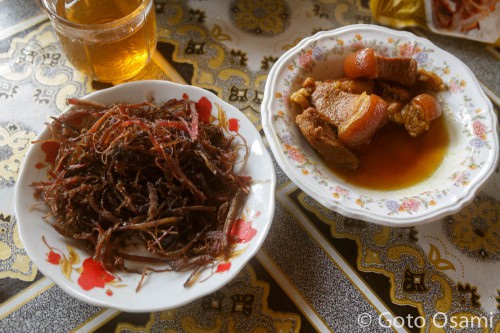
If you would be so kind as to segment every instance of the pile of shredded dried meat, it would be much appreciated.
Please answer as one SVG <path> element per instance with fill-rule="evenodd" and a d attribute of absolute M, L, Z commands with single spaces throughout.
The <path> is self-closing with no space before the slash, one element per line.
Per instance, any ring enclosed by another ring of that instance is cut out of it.
<path fill-rule="evenodd" d="M 53 120 L 49 125 L 52 138 L 40 143 L 49 142 L 57 147 L 56 157 L 49 170 L 47 180 L 33 183 L 37 195 L 50 208 L 47 218 L 58 232 L 66 237 L 85 241 L 95 260 L 101 262 L 108 271 L 122 270 L 142 273 L 152 269 L 153 263 L 162 263 L 168 266 L 163 270 L 192 271 L 194 277 L 198 270 L 220 258 L 228 258 L 231 250 L 229 235 L 233 223 L 240 211 L 250 187 L 251 177 L 234 174 L 233 170 L 238 154 L 234 136 L 227 133 L 219 126 L 200 119 L 195 102 L 185 99 L 173 99 L 158 106 L 149 101 L 133 105 L 116 104 L 108 106 L 81 100 L 69 100 L 75 106 L 68 112 Z M 145 255 L 130 251 L 130 244 L 139 244 L 149 252 Z M 130 261 L 142 263 L 142 269 L 126 265 Z"/>

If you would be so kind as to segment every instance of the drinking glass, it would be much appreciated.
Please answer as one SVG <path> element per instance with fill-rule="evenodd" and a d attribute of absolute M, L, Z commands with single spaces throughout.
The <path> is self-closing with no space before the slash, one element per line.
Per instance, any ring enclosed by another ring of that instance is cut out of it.
<path fill-rule="evenodd" d="M 38 0 L 47 13 L 60 43 L 69 61 L 73 64 L 75 68 L 91 76 L 93 80 L 104 82 L 119 82 L 130 78 L 138 74 L 149 62 L 156 48 L 157 36 L 154 0 Z"/>

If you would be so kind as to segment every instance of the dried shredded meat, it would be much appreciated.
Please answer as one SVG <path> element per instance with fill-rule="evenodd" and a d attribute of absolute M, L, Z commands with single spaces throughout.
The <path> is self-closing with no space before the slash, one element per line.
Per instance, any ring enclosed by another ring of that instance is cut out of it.
<path fill-rule="evenodd" d="M 161 263 L 167 266 L 166 270 L 184 271 L 189 270 L 196 272 L 219 258 L 227 258 L 231 251 L 229 236 L 232 225 L 243 205 L 251 183 L 251 177 L 234 174 L 233 170 L 238 154 L 233 135 L 229 135 L 219 126 L 200 119 L 195 102 L 185 99 L 173 99 L 157 107 L 152 101 L 131 105 L 118 104 L 108 106 L 72 98 L 69 103 L 75 105 L 71 110 L 48 124 L 51 134 L 49 141 L 59 148 L 48 173 L 48 179 L 33 183 L 37 195 L 49 208 L 48 219 L 59 233 L 70 238 L 84 241 L 96 260 L 109 271 L 122 270 L 143 273 L 147 270 L 156 271 L 150 264 Z M 130 244 L 141 244 L 148 254 L 130 252 Z M 129 261 L 142 263 L 142 269 L 125 264 Z"/>

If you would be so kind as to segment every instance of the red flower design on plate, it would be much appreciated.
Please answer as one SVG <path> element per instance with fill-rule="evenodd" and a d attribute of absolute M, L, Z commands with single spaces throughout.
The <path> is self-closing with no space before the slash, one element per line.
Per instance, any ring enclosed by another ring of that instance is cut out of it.
<path fill-rule="evenodd" d="M 233 224 L 229 233 L 229 240 L 231 244 L 246 243 L 252 240 L 257 233 L 256 229 L 252 227 L 252 221 L 246 221 L 244 216 L 235 220 Z M 228 271 L 231 267 L 231 261 L 226 261 L 224 260 L 216 265 L 215 273 L 220 273 Z M 232 253 L 231 258 L 235 257 L 242 253 L 245 250 L 240 250 Z M 257 217 L 261 215 L 260 210 L 254 213 L 253 217 Z"/>
<path fill-rule="evenodd" d="M 94 261 L 91 257 L 85 259 L 82 265 L 82 272 L 78 280 L 78 284 L 85 290 L 90 290 L 95 287 L 100 288 L 104 288 L 107 283 L 112 281 L 116 278 L 107 272 L 103 267 L 101 263 Z"/>
<path fill-rule="evenodd" d="M 257 230 L 252 227 L 252 221 L 246 221 L 240 218 L 235 221 L 231 229 L 230 234 L 231 239 L 233 243 L 246 243 L 250 241 L 256 234 Z"/>
<path fill-rule="evenodd" d="M 60 144 L 54 141 L 49 140 L 42 143 L 41 146 L 42 151 L 45 153 L 45 162 L 52 164 L 54 163 L 56 159 L 59 152 Z"/>
<path fill-rule="evenodd" d="M 415 199 L 408 199 L 404 201 L 403 201 L 399 209 L 401 211 L 417 211 L 419 208 L 421 203 L 419 200 Z"/>
<path fill-rule="evenodd" d="M 59 264 L 61 260 L 61 255 L 51 250 L 47 255 L 47 261 L 52 264 L 55 265 L 59 265 Z"/>
<path fill-rule="evenodd" d="M 113 296 L 113 291 L 108 287 L 114 287 L 118 288 L 127 286 L 122 284 L 118 284 L 119 278 L 107 272 L 100 262 L 96 262 L 90 257 L 84 260 L 81 266 L 77 266 L 80 262 L 80 258 L 76 250 L 67 244 L 68 255 L 56 248 L 49 245 L 44 236 L 41 237 L 43 241 L 49 249 L 47 256 L 47 261 L 52 264 L 59 266 L 63 275 L 70 281 L 72 281 L 72 275 L 76 273 L 79 274 L 77 283 L 86 291 L 96 288 L 103 288 L 107 287 L 105 293 L 109 296 Z"/>
<path fill-rule="evenodd" d="M 223 262 L 218 265 L 216 271 L 217 273 L 221 273 L 229 270 L 231 266 L 231 262 Z"/>
<path fill-rule="evenodd" d="M 473 130 L 475 135 L 480 137 L 486 134 L 486 126 L 480 121 L 477 120 L 473 122 L 472 127 L 473 125 Z"/>
<path fill-rule="evenodd" d="M 199 116 L 199 120 L 205 123 L 209 123 L 210 121 L 210 117 L 212 109 L 212 104 L 209 99 L 205 97 L 201 97 L 199 101 L 195 103 Z"/>
<path fill-rule="evenodd" d="M 288 148 L 288 154 L 290 158 L 301 165 L 306 163 L 307 161 L 307 159 L 305 155 L 298 149 L 294 147 L 289 145 L 285 145 L 285 148 Z"/>
<path fill-rule="evenodd" d="M 308 50 L 308 51 L 300 55 L 298 60 L 299 62 L 299 66 L 303 68 L 305 68 L 311 65 L 312 61 L 312 50 Z"/>
<path fill-rule="evenodd" d="M 404 57 L 410 58 L 411 57 L 415 54 L 419 52 L 420 52 L 420 48 L 413 44 L 409 44 L 405 43 L 398 47 L 398 50 L 399 56 Z"/>
<path fill-rule="evenodd" d="M 239 120 L 235 118 L 230 118 L 228 121 L 228 127 L 230 131 L 234 132 L 238 132 L 239 128 Z"/>

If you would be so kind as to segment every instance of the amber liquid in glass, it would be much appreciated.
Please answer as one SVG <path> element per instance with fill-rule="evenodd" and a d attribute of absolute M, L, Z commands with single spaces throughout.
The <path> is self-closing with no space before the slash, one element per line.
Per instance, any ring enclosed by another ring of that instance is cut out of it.
<path fill-rule="evenodd" d="M 106 82 L 119 82 L 135 76 L 149 62 L 156 47 L 156 21 L 153 4 L 148 11 L 142 14 L 139 26 L 125 26 L 114 33 L 103 34 L 99 31 L 95 33 L 89 31 L 89 38 L 75 38 L 55 30 L 70 62 L 78 69 L 92 76 L 94 80 Z M 72 1 L 66 0 L 59 0 L 57 4 L 57 14 L 71 22 L 82 24 L 102 24 L 116 21 L 135 11 L 144 0 L 76 0 Z"/>

